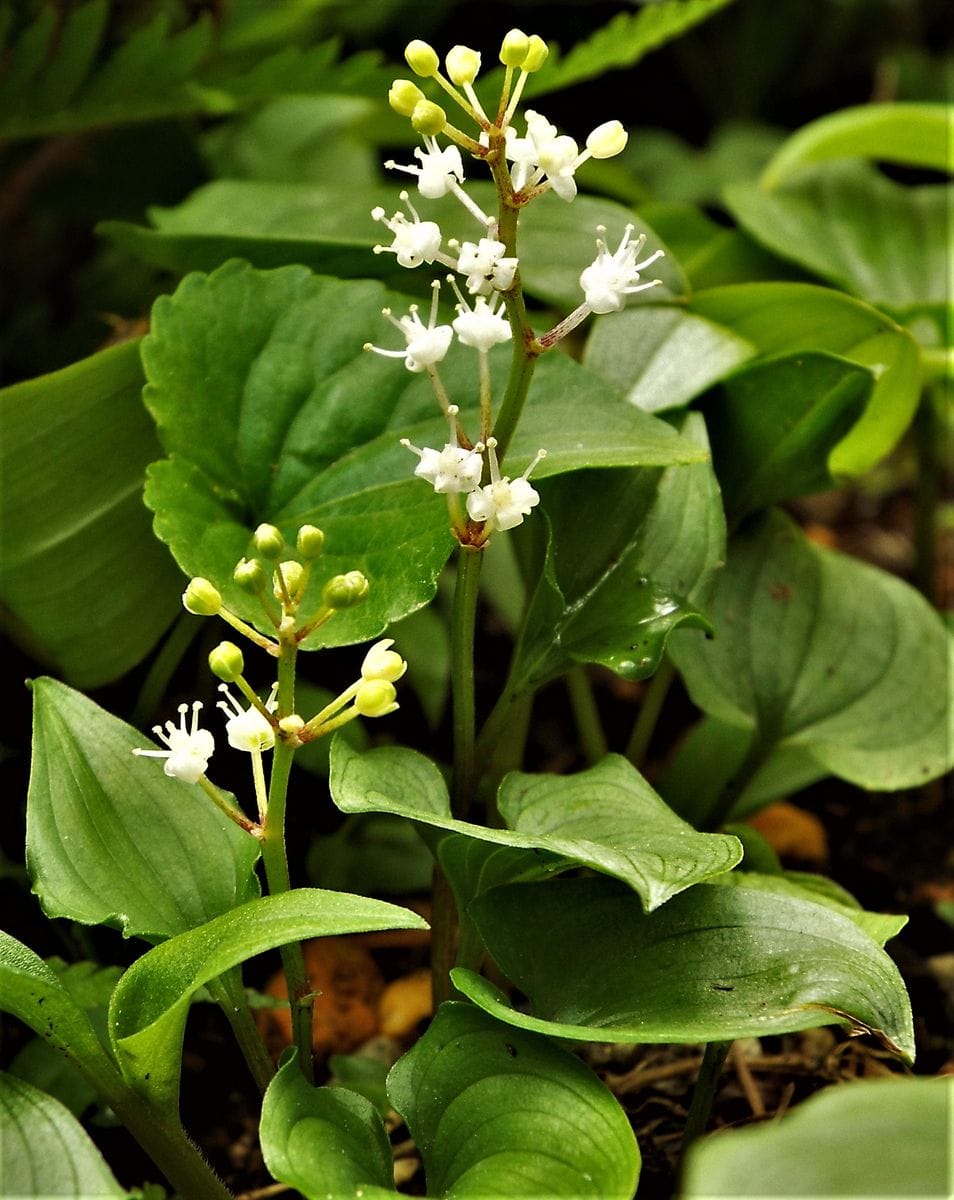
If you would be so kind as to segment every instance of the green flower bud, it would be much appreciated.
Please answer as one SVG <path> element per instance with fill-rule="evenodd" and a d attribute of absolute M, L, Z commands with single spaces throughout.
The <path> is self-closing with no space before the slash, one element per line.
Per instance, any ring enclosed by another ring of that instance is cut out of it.
<path fill-rule="evenodd" d="M 529 47 L 526 55 L 521 64 L 521 69 L 529 73 L 535 72 L 541 68 L 547 59 L 549 52 L 547 44 L 539 35 L 534 34 L 529 37 Z"/>
<path fill-rule="evenodd" d="M 253 540 L 256 550 L 262 557 L 273 561 L 279 558 L 285 546 L 284 538 L 280 530 L 274 525 L 264 523 L 259 525 L 253 536 Z"/>
<path fill-rule="evenodd" d="M 407 669 L 407 664 L 400 654 L 390 649 L 393 644 L 393 639 L 384 639 L 374 644 L 365 656 L 361 669 L 361 674 L 364 681 L 379 680 L 394 682 L 403 676 Z"/>
<path fill-rule="evenodd" d="M 300 594 L 306 581 L 306 572 L 302 564 L 294 560 L 288 560 L 278 565 L 281 575 L 290 598 L 294 601 L 300 598 Z M 276 600 L 282 601 L 284 596 L 278 576 L 278 571 L 276 571 L 273 589 Z"/>
<path fill-rule="evenodd" d="M 499 56 L 501 63 L 512 68 L 522 66 L 530 47 L 530 39 L 520 30 L 515 28 L 509 31 L 505 36 L 502 42 Z"/>
<path fill-rule="evenodd" d="M 205 616 L 214 616 L 222 609 L 222 598 L 219 592 L 210 581 L 201 577 L 195 577 L 189 583 L 182 597 L 182 601 L 186 610 L 194 615 Z"/>
<path fill-rule="evenodd" d="M 353 606 L 365 599 L 369 590 L 369 583 L 366 577 L 359 571 L 355 570 L 343 575 L 336 575 L 326 583 L 323 589 L 322 596 L 323 603 L 327 608 L 339 609 Z"/>
<path fill-rule="evenodd" d="M 228 641 L 223 641 L 211 651 L 208 659 L 210 669 L 215 676 L 226 683 L 234 682 L 244 672 L 244 659 L 241 649 L 233 643 Z"/>
<path fill-rule="evenodd" d="M 401 116 L 410 117 L 417 104 L 426 97 L 419 87 L 409 80 L 403 79 L 395 79 L 388 92 L 388 100 L 391 108 Z"/>
<path fill-rule="evenodd" d="M 254 559 L 247 560 L 243 558 L 236 566 L 233 572 L 233 581 L 245 591 L 254 594 L 261 590 L 266 581 L 265 570 L 260 560 Z"/>
<path fill-rule="evenodd" d="M 315 559 L 322 553 L 325 537 L 323 531 L 313 525 L 307 524 L 300 527 L 297 534 L 296 547 L 297 551 L 301 557 L 307 560 Z"/>
<path fill-rule="evenodd" d="M 427 78 L 435 75 L 439 68 L 439 58 L 433 48 L 427 43 L 419 39 L 415 39 L 408 43 L 405 49 L 405 59 L 416 75 Z"/>
<path fill-rule="evenodd" d="M 433 136 L 443 131 L 447 123 L 447 116 L 445 110 L 435 103 L 426 99 L 419 102 L 416 106 L 411 116 L 411 124 L 415 131 L 423 135 Z"/>
<path fill-rule="evenodd" d="M 455 85 L 460 86 L 473 83 L 481 64 L 481 53 L 462 45 L 456 45 L 446 54 L 445 63 L 448 76 Z"/>
<path fill-rule="evenodd" d="M 392 683 L 384 680 L 374 680 L 364 682 L 358 687 L 354 702 L 354 709 L 364 717 L 380 717 L 396 710 L 398 706 L 396 699 L 396 691 Z"/>

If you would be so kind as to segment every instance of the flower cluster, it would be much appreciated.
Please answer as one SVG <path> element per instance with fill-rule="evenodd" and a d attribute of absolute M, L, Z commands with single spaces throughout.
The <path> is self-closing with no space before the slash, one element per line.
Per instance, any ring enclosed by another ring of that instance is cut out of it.
<path fill-rule="evenodd" d="M 390 215 L 380 206 L 370 215 L 387 230 L 391 241 L 374 246 L 375 254 L 393 254 L 402 268 L 444 267 L 456 301 L 456 317 L 445 323 L 439 313 L 440 282 L 435 280 L 426 324 L 415 304 L 401 317 L 386 309 L 382 313 L 404 338 L 403 349 L 366 344 L 365 349 L 385 357 L 401 359 L 409 372 L 427 374 L 451 429 L 443 449 L 416 446 L 404 438 L 401 443 L 419 457 L 414 473 L 447 497 L 452 525 L 460 541 L 480 547 L 492 532 L 518 526 L 540 499 L 527 477 L 544 452 L 516 480 L 502 475 L 497 457 L 488 354 L 495 347 L 517 338 L 530 358 L 546 351 L 589 315 L 622 310 L 630 295 L 656 285 L 658 280 L 642 281 L 641 274 L 663 254 L 660 250 L 638 261 L 645 239 L 628 226 L 616 251 L 609 251 L 603 226 L 597 229 L 597 256 L 579 277 L 584 303 L 549 332 L 536 338 L 528 326 L 522 300 L 516 244 L 517 215 L 522 208 L 548 191 L 568 203 L 577 195 L 576 171 L 589 159 L 607 159 L 624 151 L 628 135 L 619 120 L 606 121 L 591 132 L 582 147 L 536 110 L 525 110 L 520 129 L 516 111 L 528 77 L 544 65 L 549 51 L 543 39 L 514 28 L 503 39 L 498 57 L 505 70 L 497 107 L 486 109 L 475 88 L 482 55 L 468 46 L 453 46 L 442 63 L 435 49 L 419 39 L 408 43 L 404 56 L 415 77 L 438 87 L 475 127 L 471 133 L 450 123 L 447 112 L 412 79 L 394 79 L 387 98 L 394 111 L 408 118 L 422 140 L 410 163 L 386 162 L 385 167 L 414 179 L 419 196 L 426 201 L 453 195 L 480 229 L 471 240 L 446 238 L 439 224 L 418 212 L 407 190 L 400 193 L 402 207 Z M 480 435 L 477 441 L 467 439 L 438 371 L 455 340 L 477 352 L 480 381 Z M 499 200 L 498 215 L 489 216 L 466 190 L 465 156 L 489 166 Z M 466 495 L 466 519 L 457 497 Z M 508 436 L 504 434 L 499 453 L 504 456 Z"/>
<path fill-rule="evenodd" d="M 215 749 L 215 738 L 210 731 L 199 727 L 200 701 L 189 704 L 179 706 L 179 722 L 153 728 L 164 749 L 134 749 L 136 755 L 164 759 L 164 774 L 189 783 L 199 783 L 226 814 L 249 832 L 261 837 L 268 806 L 262 756 L 281 741 L 292 749 L 331 732 L 359 716 L 379 718 L 398 709 L 394 683 L 405 674 L 406 664 L 387 638 L 374 644 L 364 657 L 359 678 L 310 720 L 292 711 L 277 681 L 263 701 L 246 679 L 243 651 L 232 642 L 222 641 L 209 655 L 209 668 L 219 680 L 224 699 L 217 702 L 225 717 L 225 732 L 228 745 L 251 756 L 260 823 L 254 824 L 204 776 Z M 183 595 L 184 608 L 195 615 L 221 617 L 238 632 L 277 659 L 294 655 L 300 643 L 339 611 L 362 602 L 370 590 L 367 578 L 358 570 L 332 576 L 316 592 L 317 607 L 308 604 L 310 578 L 325 545 L 322 531 L 311 525 L 300 526 L 292 549 L 277 526 L 262 524 L 252 536 L 252 554 L 240 560 L 233 571 L 233 583 L 258 600 L 275 636 L 263 635 L 224 603 L 220 592 L 208 579 L 193 577 Z"/>

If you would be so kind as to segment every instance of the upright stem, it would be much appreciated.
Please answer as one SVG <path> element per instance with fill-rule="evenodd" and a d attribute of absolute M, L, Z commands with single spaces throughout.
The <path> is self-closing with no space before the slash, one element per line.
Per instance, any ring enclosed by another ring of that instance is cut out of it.
<path fill-rule="evenodd" d="M 710 1042 L 706 1046 L 693 1094 L 684 1132 L 682 1152 L 696 1139 L 703 1134 L 710 1116 L 718 1081 L 732 1042 Z"/>
<path fill-rule="evenodd" d="M 753 740 L 740 766 L 726 783 L 710 810 L 705 823 L 705 829 L 716 831 L 724 825 L 736 803 L 765 760 L 773 743 L 757 730 L 753 735 Z"/>
<path fill-rule="evenodd" d="M 268 798 L 268 808 L 262 835 L 262 854 L 269 894 L 276 895 L 291 889 L 285 844 L 285 817 L 288 786 L 293 750 L 283 739 L 277 739 L 274 748 Z M 288 991 L 293 1037 L 299 1051 L 298 1060 L 306 1079 L 313 1083 L 312 1034 L 313 998 L 300 943 L 294 942 L 280 948 Z M 281 646 L 278 663 L 278 714 L 283 717 L 294 710 L 295 647 L 286 643 Z"/>
<path fill-rule="evenodd" d="M 457 575 L 452 616 L 451 653 L 451 670 L 453 701 L 453 733 L 454 737 L 452 803 L 453 814 L 460 819 L 466 818 L 472 802 L 475 784 L 475 705 L 474 682 L 474 642 L 479 579 L 483 556 L 481 551 L 462 545 L 458 554 Z"/>
<path fill-rule="evenodd" d="M 570 668 L 566 676 L 566 683 L 577 729 L 586 760 L 591 766 L 597 763 L 608 753 L 608 745 L 602 726 L 590 681 L 583 666 L 578 664 Z"/>
<path fill-rule="evenodd" d="M 915 575 L 919 589 L 933 605 L 936 601 L 937 579 L 937 512 L 941 478 L 941 456 L 943 449 L 939 444 L 940 423 L 935 412 L 934 397 L 930 388 L 923 393 L 914 424 L 914 431 L 918 471 L 915 492 Z"/>
<path fill-rule="evenodd" d="M 235 968 L 206 985 L 213 998 L 220 1006 L 229 1022 L 241 1051 L 260 1093 L 264 1093 L 275 1073 L 275 1069 L 253 1018 L 242 982 L 240 969 Z"/>
<path fill-rule="evenodd" d="M 668 658 L 664 658 L 644 693 L 625 753 L 630 762 L 638 769 L 642 769 L 661 710 L 675 675 L 675 669 Z"/>

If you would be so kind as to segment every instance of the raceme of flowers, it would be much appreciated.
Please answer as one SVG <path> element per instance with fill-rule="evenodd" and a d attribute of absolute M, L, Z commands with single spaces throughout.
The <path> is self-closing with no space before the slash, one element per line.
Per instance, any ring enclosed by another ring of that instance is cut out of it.
<path fill-rule="evenodd" d="M 506 71 L 497 108 L 488 114 L 473 87 L 482 63 L 479 52 L 458 44 L 446 54 L 443 72 L 436 50 L 421 40 L 410 41 L 404 54 L 413 74 L 438 86 L 476 127 L 474 136 L 451 124 L 444 108 L 427 97 L 413 79 L 396 79 L 389 90 L 390 107 L 408 119 L 422 139 L 410 163 L 386 162 L 385 167 L 412 178 L 423 201 L 453 195 L 479 227 L 472 240 L 446 238 L 438 223 L 417 209 L 408 191 L 400 192 L 402 207 L 390 215 L 379 205 L 371 214 L 389 233 L 391 241 L 374 246 L 376 254 L 393 254 L 401 267 L 442 266 L 456 300 L 456 317 L 446 324 L 439 316 L 440 281 L 435 280 L 426 322 L 415 304 L 401 317 L 386 308 L 382 313 L 403 338 L 403 348 L 366 344 L 365 350 L 402 361 L 409 372 L 427 374 L 451 430 L 442 450 L 401 442 L 419 458 L 414 473 L 447 497 L 453 526 L 462 539 L 464 516 L 456 498 L 466 495 L 466 516 L 483 530 L 470 544 L 480 545 L 491 532 L 515 528 L 540 500 L 527 478 L 544 454 L 543 450 L 516 480 L 501 474 L 494 443 L 488 352 L 512 339 L 516 321 L 514 311 L 520 288 L 513 233 L 503 237 L 497 218 L 488 215 L 466 191 L 465 154 L 473 161 L 489 158 L 502 209 L 514 212 L 550 190 L 567 203 L 577 195 L 576 170 L 590 158 L 605 159 L 620 154 L 628 136 L 618 119 L 605 122 L 591 132 L 582 148 L 537 111 L 527 109 L 517 121 L 517 107 L 528 77 L 545 63 L 549 51 L 542 38 L 513 29 L 502 40 L 499 57 Z M 604 226 L 597 229 L 597 257 L 579 276 L 584 302 L 558 325 L 532 342 L 531 354 L 543 353 L 590 315 L 622 310 L 630 295 L 658 285 L 659 279 L 643 280 L 642 273 L 662 256 L 662 250 L 638 259 L 646 238 L 628 224 L 616 249 L 610 251 Z M 467 439 L 459 423 L 459 409 L 450 403 L 438 370 L 455 339 L 477 352 L 480 377 L 481 432 L 478 441 Z"/>

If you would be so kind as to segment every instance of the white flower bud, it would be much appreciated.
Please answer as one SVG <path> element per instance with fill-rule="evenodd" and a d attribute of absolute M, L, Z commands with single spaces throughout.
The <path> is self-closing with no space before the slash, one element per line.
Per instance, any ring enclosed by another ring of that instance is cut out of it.
<path fill-rule="evenodd" d="M 445 63 L 448 76 L 455 85 L 460 86 L 473 83 L 480 69 L 481 61 L 480 53 L 466 46 L 456 45 L 446 54 Z"/>
<path fill-rule="evenodd" d="M 407 670 L 407 664 L 400 654 L 390 649 L 394 643 L 394 639 L 382 639 L 373 645 L 364 658 L 361 669 L 363 681 L 382 680 L 392 683 L 401 678 Z"/>
<path fill-rule="evenodd" d="M 602 124 L 592 131 L 587 138 L 586 145 L 591 156 L 597 159 L 605 159 L 615 156 L 622 152 L 628 142 L 628 134 L 619 120 L 611 120 Z"/>
<path fill-rule="evenodd" d="M 439 58 L 433 48 L 427 43 L 419 39 L 414 39 L 405 47 L 405 59 L 416 75 L 427 78 L 435 75 L 439 68 Z"/>

